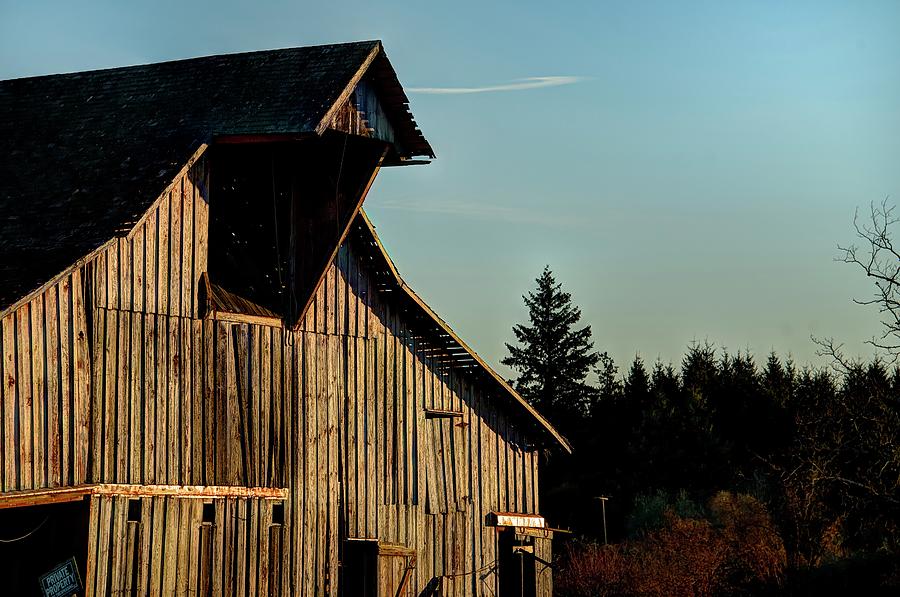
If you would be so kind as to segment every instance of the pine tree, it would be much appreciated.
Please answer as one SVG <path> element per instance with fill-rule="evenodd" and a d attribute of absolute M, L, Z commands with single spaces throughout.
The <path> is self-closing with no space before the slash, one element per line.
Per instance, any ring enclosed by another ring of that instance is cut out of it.
<path fill-rule="evenodd" d="M 599 356 L 593 349 L 590 326 L 575 328 L 581 317 L 581 309 L 572 304 L 571 295 L 556 281 L 548 265 L 536 280 L 537 288 L 523 297 L 529 312 L 530 325 L 516 324 L 513 329 L 518 345 L 505 344 L 510 354 L 501 362 L 519 373 L 516 388 L 525 399 L 544 412 L 555 422 L 564 425 L 585 416 L 598 391 L 585 381 L 599 360 Z"/>

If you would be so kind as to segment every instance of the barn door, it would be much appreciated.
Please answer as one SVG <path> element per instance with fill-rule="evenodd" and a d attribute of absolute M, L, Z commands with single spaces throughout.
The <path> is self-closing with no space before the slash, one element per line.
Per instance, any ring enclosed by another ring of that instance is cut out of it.
<path fill-rule="evenodd" d="M 346 597 L 377 597 L 378 563 L 378 542 L 373 540 L 366 540 L 348 539 L 344 544 L 342 568 L 341 596 Z"/>
<path fill-rule="evenodd" d="M 416 556 L 414 550 L 400 546 L 380 544 L 379 548 L 378 561 L 378 590 L 377 597 L 415 597 L 415 592 L 412 576 L 416 565 Z"/>

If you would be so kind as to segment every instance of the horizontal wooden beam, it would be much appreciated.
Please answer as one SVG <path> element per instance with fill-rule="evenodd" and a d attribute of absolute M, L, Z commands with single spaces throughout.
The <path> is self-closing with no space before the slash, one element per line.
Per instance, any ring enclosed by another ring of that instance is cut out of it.
<path fill-rule="evenodd" d="M 227 486 L 140 485 L 128 484 L 92 484 L 72 487 L 52 488 L 11 492 L 0 494 L 0 509 L 34 506 L 75 501 L 94 495 L 112 495 L 138 497 L 169 496 L 183 498 L 209 499 L 214 498 L 238 498 L 287 499 L 289 492 L 287 488 Z"/>
<path fill-rule="evenodd" d="M 439 409 L 425 408 L 424 410 L 426 418 L 452 418 L 463 417 L 464 412 L 451 410 L 443 409 Z"/>
<path fill-rule="evenodd" d="M 214 310 L 210 315 L 210 319 L 231 323 L 260 325 L 279 328 L 283 328 L 284 324 L 281 318 L 222 311 Z"/>
<path fill-rule="evenodd" d="M 378 551 L 379 555 L 400 556 L 410 557 L 416 555 L 416 549 L 402 545 L 378 542 Z"/>
<path fill-rule="evenodd" d="M 92 494 L 92 486 L 83 486 L 21 491 L 17 491 L 0 494 L 0 509 L 13 508 L 78 501 Z"/>

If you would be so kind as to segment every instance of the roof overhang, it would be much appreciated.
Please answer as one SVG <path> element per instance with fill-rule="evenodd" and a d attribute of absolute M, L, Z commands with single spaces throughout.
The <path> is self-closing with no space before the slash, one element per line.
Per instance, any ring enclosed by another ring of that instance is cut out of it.
<path fill-rule="evenodd" d="M 387 56 L 381 42 L 377 41 L 364 61 L 317 125 L 315 130 L 320 135 L 328 129 L 338 111 L 342 109 L 353 93 L 364 79 L 371 82 L 396 136 L 391 150 L 382 166 L 413 165 L 427 163 L 429 161 L 415 158 L 427 158 L 432 159 L 436 157 L 433 149 L 417 125 L 409 108 L 409 100 L 405 93 L 396 73 Z"/>
<path fill-rule="evenodd" d="M 513 405 L 520 409 L 520 413 L 534 422 L 538 428 L 555 441 L 562 449 L 571 454 L 573 450 L 567 439 L 558 431 L 531 405 L 500 376 L 442 320 L 402 278 L 386 251 L 377 234 L 374 226 L 363 210 L 360 210 L 358 218 L 390 273 L 391 280 L 397 292 L 408 300 L 434 327 L 435 335 L 441 343 L 435 349 L 448 356 L 458 366 L 466 368 L 477 368 L 484 372 L 500 393 L 510 399 Z"/>

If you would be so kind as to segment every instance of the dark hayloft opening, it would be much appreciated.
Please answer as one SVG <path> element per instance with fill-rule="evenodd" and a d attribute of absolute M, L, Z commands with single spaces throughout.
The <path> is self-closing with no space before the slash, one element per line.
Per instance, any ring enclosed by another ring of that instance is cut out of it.
<path fill-rule="evenodd" d="M 290 142 L 216 145 L 213 149 L 211 165 L 209 271 L 214 296 L 225 297 L 229 304 L 216 307 L 221 310 L 282 317 L 293 323 L 306 303 L 360 202 L 387 148 L 385 142 L 331 132 L 319 137 Z"/>

